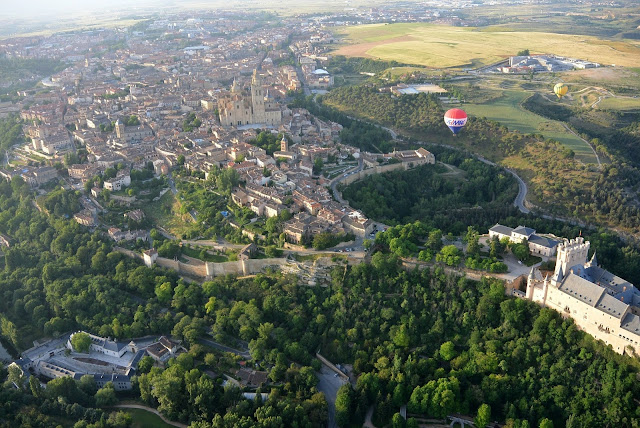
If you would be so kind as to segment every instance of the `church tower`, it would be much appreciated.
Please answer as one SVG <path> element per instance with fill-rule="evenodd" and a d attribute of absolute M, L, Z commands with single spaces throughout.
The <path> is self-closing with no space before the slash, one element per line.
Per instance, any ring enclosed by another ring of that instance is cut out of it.
<path fill-rule="evenodd" d="M 290 151 L 289 150 L 288 141 L 287 141 L 285 136 L 283 135 L 281 142 L 281 151 L 286 152 Z"/>
<path fill-rule="evenodd" d="M 115 125 L 116 135 L 118 139 L 123 139 L 124 137 L 125 129 L 125 125 L 118 119 L 115 123 Z"/>
<path fill-rule="evenodd" d="M 237 94 L 241 93 L 241 89 L 235 77 L 231 88 L 231 93 L 236 94 Z"/>
<path fill-rule="evenodd" d="M 265 98 L 262 83 L 262 79 L 257 70 L 254 70 L 251 86 L 251 100 L 253 112 L 253 123 L 265 123 L 266 121 L 264 99 Z"/>

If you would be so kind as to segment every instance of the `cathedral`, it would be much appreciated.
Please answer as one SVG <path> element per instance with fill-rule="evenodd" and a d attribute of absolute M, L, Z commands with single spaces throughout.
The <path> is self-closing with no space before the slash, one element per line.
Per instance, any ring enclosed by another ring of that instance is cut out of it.
<path fill-rule="evenodd" d="M 542 305 L 556 310 L 565 316 L 572 317 L 579 328 L 613 348 L 616 352 L 632 354 L 640 351 L 640 291 L 627 281 L 614 275 L 598 266 L 595 253 L 588 262 L 587 259 L 590 243 L 579 237 L 558 245 L 556 264 L 553 276 L 543 278 L 537 267 L 532 269 L 527 281 L 526 298 Z"/>
<path fill-rule="evenodd" d="M 282 114 L 280 109 L 274 100 L 269 96 L 265 94 L 261 77 L 255 69 L 254 71 L 250 90 L 250 94 L 246 94 L 235 80 L 230 93 L 221 97 L 218 101 L 218 106 L 220 122 L 224 126 L 239 126 L 253 124 L 260 124 L 274 126 L 280 125 Z"/>

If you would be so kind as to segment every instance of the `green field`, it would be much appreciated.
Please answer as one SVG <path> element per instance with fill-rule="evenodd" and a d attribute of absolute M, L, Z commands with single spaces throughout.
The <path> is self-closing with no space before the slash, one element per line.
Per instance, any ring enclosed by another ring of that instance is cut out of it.
<path fill-rule="evenodd" d="M 158 416 L 152 413 L 142 409 L 118 409 L 124 411 L 132 416 L 133 420 L 132 428 L 174 428 L 174 426 L 169 424 L 165 422 Z"/>
<path fill-rule="evenodd" d="M 341 28 L 338 33 L 346 39 L 347 44 L 339 48 L 336 53 L 348 56 L 362 56 L 432 67 L 475 67 L 490 64 L 515 54 L 522 49 L 530 49 L 531 53 L 550 53 L 581 58 L 607 64 L 613 64 L 631 67 L 640 65 L 640 42 L 629 40 L 603 40 L 590 36 L 561 34 L 541 32 L 506 31 L 488 28 L 481 29 L 412 23 L 400 24 L 375 24 Z"/>
<path fill-rule="evenodd" d="M 636 110 L 640 110 L 640 98 L 623 98 L 617 97 L 615 98 L 606 98 L 599 102 L 596 107 L 600 109 L 614 110 L 629 111 Z"/>
<path fill-rule="evenodd" d="M 506 126 L 511 130 L 517 130 L 523 133 L 540 133 L 545 137 L 559 141 L 574 151 L 577 158 L 586 163 L 595 163 L 596 159 L 589 146 L 577 137 L 565 130 L 560 122 L 547 119 L 526 110 L 520 105 L 530 94 L 529 92 L 505 90 L 502 97 L 485 104 L 466 103 L 462 107 L 466 112 L 474 116 L 487 118 L 497 121 Z"/>
<path fill-rule="evenodd" d="M 180 213 L 180 204 L 171 191 L 167 191 L 158 201 L 148 202 L 140 207 L 144 212 L 146 216 L 152 220 L 154 226 L 159 226 L 164 228 L 173 234 L 179 236 L 189 228 L 189 224 L 185 221 Z"/>

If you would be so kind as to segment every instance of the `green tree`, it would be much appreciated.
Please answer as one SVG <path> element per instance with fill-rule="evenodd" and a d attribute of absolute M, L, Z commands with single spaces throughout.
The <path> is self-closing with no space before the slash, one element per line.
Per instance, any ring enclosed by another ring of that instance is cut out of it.
<path fill-rule="evenodd" d="M 101 407 L 110 406 L 116 404 L 118 400 L 116 396 L 115 390 L 112 382 L 107 382 L 104 387 L 100 389 L 96 392 L 95 396 L 96 406 Z"/>
<path fill-rule="evenodd" d="M 406 422 L 405 420 L 400 413 L 395 413 L 392 418 L 391 423 L 391 427 L 394 428 L 405 428 L 406 426 Z"/>
<path fill-rule="evenodd" d="M 456 266 L 460 264 L 461 258 L 461 253 L 459 249 L 454 245 L 448 245 L 443 247 L 440 252 L 436 256 L 436 261 L 444 263 L 449 266 Z"/>
<path fill-rule="evenodd" d="M 41 385 L 39 380 L 34 376 L 30 376 L 29 380 L 29 384 L 32 395 L 37 398 L 42 398 L 44 394 L 43 389 Z"/>
<path fill-rule="evenodd" d="M 452 341 L 447 341 L 440 346 L 439 353 L 442 359 L 446 361 L 450 361 L 454 358 L 455 358 L 457 354 L 455 350 L 455 346 Z"/>
<path fill-rule="evenodd" d="M 477 428 L 483 428 L 487 426 L 491 421 L 491 408 L 489 405 L 482 403 L 478 409 L 477 415 L 474 421 Z"/>
<path fill-rule="evenodd" d="M 76 352 L 87 353 L 89 352 L 91 344 L 91 339 L 89 335 L 83 332 L 73 334 L 71 339 L 71 343 L 73 348 Z"/>
<path fill-rule="evenodd" d="M 546 418 L 544 418 L 540 421 L 539 428 L 553 428 L 553 423 L 550 419 Z"/>
<path fill-rule="evenodd" d="M 522 243 L 513 244 L 511 247 L 511 250 L 513 254 L 518 260 L 523 261 L 527 260 L 529 256 L 529 249 L 528 244 L 526 241 Z"/>
<path fill-rule="evenodd" d="M 335 405 L 336 411 L 336 421 L 339 427 L 348 427 L 350 423 L 351 419 L 352 395 L 352 390 L 350 384 L 346 384 L 341 386 L 337 393 Z"/>
<path fill-rule="evenodd" d="M 154 362 L 153 358 L 147 355 L 140 359 L 137 369 L 138 372 L 143 374 L 145 373 L 149 373 L 154 364 Z"/>

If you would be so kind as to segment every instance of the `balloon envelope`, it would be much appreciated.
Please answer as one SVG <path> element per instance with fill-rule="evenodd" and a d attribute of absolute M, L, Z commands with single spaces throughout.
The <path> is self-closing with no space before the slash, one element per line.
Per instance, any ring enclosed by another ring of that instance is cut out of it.
<path fill-rule="evenodd" d="M 563 83 L 559 83 L 554 86 L 554 93 L 560 98 L 567 94 L 568 90 L 568 86 Z"/>
<path fill-rule="evenodd" d="M 467 121 L 467 115 L 464 111 L 460 109 L 455 108 L 447 111 L 444 116 L 444 121 L 446 125 L 450 128 L 454 135 L 458 133 L 465 125 Z"/>

